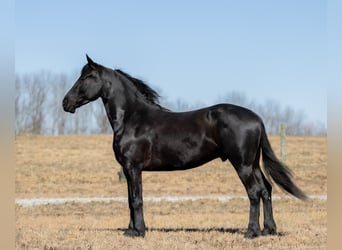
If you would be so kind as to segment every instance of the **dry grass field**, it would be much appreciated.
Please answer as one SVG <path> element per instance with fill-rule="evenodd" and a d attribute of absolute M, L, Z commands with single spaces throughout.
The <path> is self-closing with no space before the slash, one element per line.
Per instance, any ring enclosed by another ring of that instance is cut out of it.
<path fill-rule="evenodd" d="M 260 237 L 253 240 L 247 240 L 242 237 L 247 228 L 249 207 L 248 201 L 241 199 L 234 199 L 228 202 L 206 200 L 169 203 L 165 202 L 158 203 L 144 202 L 145 221 L 149 229 L 144 239 L 132 239 L 122 236 L 122 230 L 128 225 L 129 213 L 127 204 L 114 202 L 108 203 L 94 202 L 85 204 L 69 203 L 62 205 L 49 205 L 34 207 L 26 207 L 16 206 L 16 249 L 256 249 L 326 249 L 327 239 L 327 200 L 313 200 L 305 202 L 294 199 L 282 199 L 274 201 L 274 212 L 279 234 L 275 236 Z M 16 198 L 51 197 L 100 197 L 127 196 L 126 184 L 119 182 L 117 174 L 119 166 L 114 159 L 112 148 L 112 135 L 91 135 L 87 136 L 16 136 L 16 191 Z M 164 196 L 245 195 L 245 191 L 230 163 L 215 160 L 199 168 L 177 172 L 147 172 L 143 174 L 143 182 L 144 196 Z M 297 184 L 309 195 L 327 195 L 327 152 L 326 137 L 287 137 L 287 163 L 294 172 Z M 275 152 L 279 152 L 279 137 L 270 137 Z M 274 194 L 286 197 L 282 191 L 275 187 Z"/>

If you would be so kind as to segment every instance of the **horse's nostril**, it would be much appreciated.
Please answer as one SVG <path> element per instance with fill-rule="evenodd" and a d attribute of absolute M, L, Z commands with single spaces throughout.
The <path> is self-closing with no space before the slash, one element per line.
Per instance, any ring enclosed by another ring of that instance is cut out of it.
<path fill-rule="evenodd" d="M 65 107 L 66 106 L 68 102 L 67 98 L 64 98 L 63 101 L 63 107 Z"/>

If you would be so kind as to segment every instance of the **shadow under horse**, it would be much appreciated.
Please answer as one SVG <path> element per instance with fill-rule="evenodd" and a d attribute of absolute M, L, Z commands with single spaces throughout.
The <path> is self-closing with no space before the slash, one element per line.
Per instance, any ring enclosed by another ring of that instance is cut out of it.
<path fill-rule="evenodd" d="M 276 225 L 273 217 L 271 191 L 272 193 L 271 179 L 288 193 L 300 199 L 307 199 L 306 195 L 295 185 L 290 169 L 278 160 L 273 151 L 267 136 L 263 122 L 259 116 L 250 110 L 242 107 L 230 104 L 220 104 L 188 112 L 173 112 L 163 107 L 158 104 L 158 94 L 142 81 L 131 76 L 121 70 L 113 70 L 98 64 L 87 56 L 87 63 L 83 68 L 79 78 L 63 99 L 63 107 L 66 112 L 74 113 L 77 108 L 97 99 L 101 98 L 114 133 L 113 148 L 116 159 L 121 165 L 127 180 L 129 210 L 130 208 L 130 222 L 124 234 L 128 236 L 144 236 L 146 230 L 143 211 L 142 182 L 142 171 L 167 171 L 184 170 L 194 168 L 214 159 L 219 158 L 223 161 L 229 160 L 234 167 L 246 190 L 250 204 L 249 223 L 245 237 L 252 238 L 262 235 L 276 234 Z M 263 203 L 264 225 L 262 232 L 259 225 L 260 205 L 261 199 Z M 259 162 L 261 153 L 263 161 L 264 171 L 260 168 Z"/>

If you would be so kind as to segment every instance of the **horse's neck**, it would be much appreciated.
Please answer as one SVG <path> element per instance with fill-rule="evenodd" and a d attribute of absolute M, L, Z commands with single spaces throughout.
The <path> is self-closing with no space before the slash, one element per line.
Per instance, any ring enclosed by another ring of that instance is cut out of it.
<path fill-rule="evenodd" d="M 109 121 L 114 132 L 114 133 L 118 133 L 122 132 L 123 129 L 125 124 L 123 123 L 128 119 L 125 119 L 137 109 L 137 107 L 142 107 L 140 106 L 145 104 L 141 103 L 138 103 L 138 100 L 134 99 L 132 95 L 127 95 L 127 91 L 126 94 L 122 93 L 118 93 L 111 98 L 107 99 L 102 99 L 107 115 Z"/>
<path fill-rule="evenodd" d="M 122 130 L 124 120 L 125 112 L 124 108 L 119 105 L 118 105 L 112 100 L 106 100 L 102 99 L 106 111 L 107 117 L 108 119 L 114 132 L 114 133 L 118 133 L 121 129 Z"/>

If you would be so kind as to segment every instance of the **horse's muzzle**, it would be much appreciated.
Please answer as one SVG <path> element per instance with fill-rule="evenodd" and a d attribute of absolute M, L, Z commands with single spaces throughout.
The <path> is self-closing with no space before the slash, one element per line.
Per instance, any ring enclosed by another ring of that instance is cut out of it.
<path fill-rule="evenodd" d="M 75 106 L 74 108 L 72 104 L 71 106 L 70 104 L 67 97 L 66 96 L 63 100 L 62 105 L 65 112 L 75 113 Z"/>

